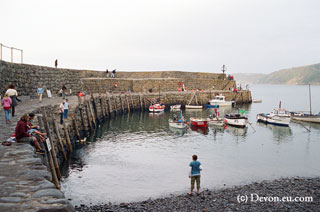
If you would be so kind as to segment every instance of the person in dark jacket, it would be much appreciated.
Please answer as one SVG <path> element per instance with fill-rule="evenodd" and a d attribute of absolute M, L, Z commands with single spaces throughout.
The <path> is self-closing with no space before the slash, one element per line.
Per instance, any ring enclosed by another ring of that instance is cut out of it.
<path fill-rule="evenodd" d="M 36 153 L 43 154 L 44 154 L 45 151 L 42 149 L 36 137 L 32 136 L 27 132 L 28 130 L 29 116 L 26 114 L 24 114 L 19 120 L 15 129 L 15 134 L 17 142 L 28 142 L 32 145 L 34 145 L 36 149 Z"/>

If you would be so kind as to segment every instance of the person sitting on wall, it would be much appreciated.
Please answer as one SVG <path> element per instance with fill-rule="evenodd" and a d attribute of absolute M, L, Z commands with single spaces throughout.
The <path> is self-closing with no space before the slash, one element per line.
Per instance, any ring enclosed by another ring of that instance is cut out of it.
<path fill-rule="evenodd" d="M 27 114 L 23 114 L 25 115 L 21 116 L 20 120 L 19 120 L 15 129 L 15 134 L 17 142 L 29 142 L 33 147 L 34 145 L 36 149 L 36 153 L 40 154 L 44 154 L 45 152 L 46 151 L 42 149 L 36 137 L 35 137 L 31 135 L 27 132 L 28 128 L 27 124 L 29 121 L 29 117 Z"/>
<path fill-rule="evenodd" d="M 40 127 L 34 124 L 34 123 L 35 114 L 34 113 L 30 113 L 29 115 L 28 130 L 27 132 L 32 135 L 36 137 L 37 138 L 39 139 L 37 140 L 43 141 L 41 142 L 45 141 L 45 139 L 46 133 L 44 133 L 40 131 Z"/>

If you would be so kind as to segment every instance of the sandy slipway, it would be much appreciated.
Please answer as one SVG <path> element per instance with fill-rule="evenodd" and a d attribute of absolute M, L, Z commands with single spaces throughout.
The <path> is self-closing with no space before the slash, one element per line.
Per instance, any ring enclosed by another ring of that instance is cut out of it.
<path fill-rule="evenodd" d="M 155 199 L 151 199 L 141 202 L 123 203 L 116 205 L 111 204 L 87 206 L 86 205 L 76 206 L 76 211 L 102 211 L 106 212 L 117 211 L 171 211 L 182 211 L 186 212 L 191 211 L 261 211 L 320 211 L 320 178 L 286 178 L 272 181 L 264 181 L 257 183 L 217 190 L 203 190 L 199 196 L 195 195 L 191 196 L 187 195 L 181 195 Z M 284 196 L 288 201 L 291 196 L 293 202 L 284 202 L 281 200 Z M 304 200 L 309 202 L 294 201 L 294 197 L 300 197 L 300 200 Z M 312 200 L 309 199 L 305 197 L 312 197 Z M 277 199 L 281 199 L 280 203 Z"/>

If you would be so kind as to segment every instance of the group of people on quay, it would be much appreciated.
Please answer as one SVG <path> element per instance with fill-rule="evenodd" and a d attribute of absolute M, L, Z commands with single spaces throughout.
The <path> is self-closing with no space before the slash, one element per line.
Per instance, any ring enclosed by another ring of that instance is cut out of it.
<path fill-rule="evenodd" d="M 10 146 L 13 141 L 19 142 L 28 143 L 35 147 L 36 153 L 40 154 L 44 154 L 45 150 L 41 148 L 40 143 L 44 142 L 46 138 L 46 133 L 40 130 L 39 126 L 34 124 L 35 113 L 24 113 L 20 118 L 16 125 L 15 130 L 11 136 L 7 141 L 2 142 L 3 145 Z M 3 112 L 4 110 L 5 121 L 7 125 L 10 125 L 15 114 L 17 104 L 22 101 L 18 97 L 18 93 L 13 84 L 11 84 L 6 91 L 1 101 Z M 59 111 L 60 115 L 60 124 L 63 124 L 63 120 L 68 118 L 69 104 L 68 99 L 65 98 L 65 95 L 62 94 L 61 95 L 63 99 L 60 105 Z M 37 89 L 37 94 L 39 98 L 39 102 L 42 102 L 43 88 L 39 85 Z M 65 85 L 63 85 L 62 88 L 64 94 L 66 89 Z"/>

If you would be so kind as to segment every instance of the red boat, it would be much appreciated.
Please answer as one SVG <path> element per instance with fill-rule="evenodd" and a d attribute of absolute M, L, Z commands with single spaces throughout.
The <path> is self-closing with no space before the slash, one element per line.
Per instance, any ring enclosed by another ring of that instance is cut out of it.
<path fill-rule="evenodd" d="M 198 118 L 190 118 L 190 121 L 192 126 L 201 127 L 207 127 L 207 121 L 206 119 Z"/>
<path fill-rule="evenodd" d="M 159 104 L 156 104 L 149 106 L 149 111 L 152 112 L 163 112 L 165 108 L 165 105 Z"/>

